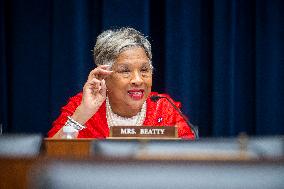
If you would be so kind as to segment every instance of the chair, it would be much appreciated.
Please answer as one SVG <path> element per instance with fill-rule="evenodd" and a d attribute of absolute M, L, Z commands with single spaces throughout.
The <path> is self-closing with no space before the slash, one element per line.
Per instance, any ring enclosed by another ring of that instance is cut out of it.
<path fill-rule="evenodd" d="M 18 157 L 37 156 L 40 152 L 40 150 L 42 142 L 42 136 L 37 134 L 7 134 L 5 135 L 1 135 L 0 138 L 0 156 Z"/>
<path fill-rule="evenodd" d="M 192 189 L 244 189 L 279 189 L 284 187 L 284 165 L 276 163 L 261 163 L 239 163 L 228 162 L 218 163 L 214 162 L 200 163 L 184 161 L 124 161 L 92 161 L 54 162 L 30 176 L 33 181 L 32 188 L 67 189 L 86 189 L 90 188 L 101 189 L 170 189 Z"/>
<path fill-rule="evenodd" d="M 94 155 L 103 156 L 113 158 L 142 158 L 155 159 L 159 158 L 170 159 L 179 159 L 184 158 L 193 159 L 226 159 L 233 159 L 244 158 L 249 159 L 272 158 L 279 158 L 284 157 L 284 142 L 283 137 L 260 137 L 256 138 L 247 138 L 243 139 L 237 138 L 204 138 L 197 141 L 177 140 L 176 141 L 170 140 L 161 140 L 163 141 L 154 140 L 150 141 L 146 140 L 100 140 L 92 142 L 92 151 Z"/>

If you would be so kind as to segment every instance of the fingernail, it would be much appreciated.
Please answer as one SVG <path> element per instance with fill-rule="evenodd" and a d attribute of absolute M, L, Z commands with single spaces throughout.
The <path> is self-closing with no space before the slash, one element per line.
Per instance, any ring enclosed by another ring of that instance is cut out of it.
<path fill-rule="evenodd" d="M 105 68 L 108 72 L 109 71 L 111 70 L 111 66 L 109 65 L 105 65 L 104 69 Z"/>

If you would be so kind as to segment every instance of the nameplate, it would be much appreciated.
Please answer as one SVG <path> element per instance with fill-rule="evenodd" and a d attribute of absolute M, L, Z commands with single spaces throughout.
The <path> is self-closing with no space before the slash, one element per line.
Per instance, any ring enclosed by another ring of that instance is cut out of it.
<path fill-rule="evenodd" d="M 114 138 L 118 137 L 116 138 L 178 138 L 177 128 L 174 126 L 112 126 L 114 127 L 110 127 L 110 137 Z"/>

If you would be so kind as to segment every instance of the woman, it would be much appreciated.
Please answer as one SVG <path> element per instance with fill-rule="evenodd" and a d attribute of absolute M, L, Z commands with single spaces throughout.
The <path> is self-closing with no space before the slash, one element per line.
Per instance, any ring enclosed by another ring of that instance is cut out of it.
<path fill-rule="evenodd" d="M 184 120 L 166 99 L 161 99 L 156 102 L 151 101 L 150 97 L 158 93 L 151 92 L 153 68 L 151 60 L 152 60 L 151 46 L 148 40 L 139 32 L 131 28 L 122 28 L 115 30 L 107 30 L 98 36 L 94 50 L 94 58 L 97 68 L 91 71 L 83 88 L 83 92 L 78 94 L 70 99 L 67 105 L 62 108 L 61 115 L 53 122 L 53 127 L 48 134 L 49 137 L 60 138 L 64 124 L 71 125 L 79 131 L 78 138 L 105 138 L 109 136 L 109 126 L 135 125 L 139 126 L 143 125 L 148 126 L 172 126 L 176 125 L 178 128 L 178 137 L 194 139 L 194 134 Z M 175 103 L 179 108 L 181 103 Z M 169 97 L 168 95 L 161 95 Z"/>

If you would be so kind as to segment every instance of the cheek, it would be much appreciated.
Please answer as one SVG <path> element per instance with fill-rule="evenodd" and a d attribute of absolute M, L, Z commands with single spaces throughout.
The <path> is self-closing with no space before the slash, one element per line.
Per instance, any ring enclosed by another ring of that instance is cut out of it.
<path fill-rule="evenodd" d="M 151 92 L 152 82 L 152 78 L 148 78 L 150 79 L 144 80 L 145 86 L 145 90 L 146 88 L 145 93 L 145 97 L 147 98 Z"/>
<path fill-rule="evenodd" d="M 112 76 L 112 77 L 107 78 L 106 80 L 106 84 L 108 91 L 114 91 L 116 93 L 120 91 L 125 88 L 126 88 L 127 83 L 121 79 L 117 78 Z"/>
<path fill-rule="evenodd" d="M 151 89 L 152 85 L 152 78 L 153 77 L 149 78 L 146 80 L 145 81 L 146 86 Z"/>

